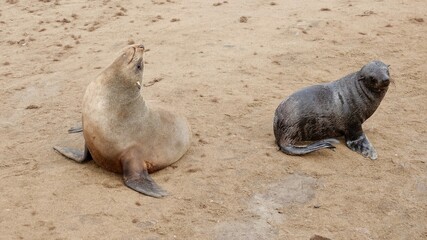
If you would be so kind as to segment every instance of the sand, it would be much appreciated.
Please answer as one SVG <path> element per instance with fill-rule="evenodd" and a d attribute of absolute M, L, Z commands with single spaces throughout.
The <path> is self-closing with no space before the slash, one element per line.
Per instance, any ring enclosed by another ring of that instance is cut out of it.
<path fill-rule="evenodd" d="M 427 239 L 427 63 L 427 2 L 423 0 L 299 1 L 282 0 L 262 1 L 186 1 L 182 0 L 120 1 L 5 0 L 0 2 L 0 85 L 1 89 L 0 144 L 0 239 L 308 239 L 316 234 L 333 239 Z M 151 176 L 171 195 L 162 199 L 149 198 L 123 186 L 121 176 L 104 170 L 92 162 L 81 165 L 66 159 L 53 151 L 54 144 L 83 149 L 82 134 L 68 134 L 66 129 L 80 124 L 81 102 L 86 86 L 115 59 L 121 48 L 133 43 L 142 43 L 146 46 L 143 96 L 149 104 L 172 110 L 187 117 L 193 130 L 193 140 L 190 150 L 181 160 Z M 390 72 L 394 82 L 377 111 L 362 127 L 378 152 L 378 161 L 372 161 L 347 149 L 342 140 L 335 151 L 324 150 L 302 157 L 288 156 L 276 150 L 272 128 L 272 120 L 275 109 L 282 99 L 302 87 L 335 80 L 360 69 L 365 63 L 378 58 L 391 66 Z"/>

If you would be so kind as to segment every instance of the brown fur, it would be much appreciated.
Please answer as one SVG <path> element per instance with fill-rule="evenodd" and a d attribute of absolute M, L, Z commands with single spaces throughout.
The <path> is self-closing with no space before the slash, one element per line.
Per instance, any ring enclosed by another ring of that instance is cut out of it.
<path fill-rule="evenodd" d="M 125 49 L 121 55 L 92 82 L 88 85 L 83 102 L 83 132 L 87 147 L 96 163 L 107 170 L 119 173 L 124 171 L 123 164 L 128 164 L 128 172 L 137 172 L 142 169 L 152 172 L 159 170 L 179 160 L 188 149 L 190 145 L 191 132 L 186 119 L 164 110 L 156 110 L 148 107 L 140 93 L 140 88 L 142 79 L 143 55 L 143 46 L 134 45 Z M 138 63 L 141 67 L 141 71 L 138 71 Z"/>

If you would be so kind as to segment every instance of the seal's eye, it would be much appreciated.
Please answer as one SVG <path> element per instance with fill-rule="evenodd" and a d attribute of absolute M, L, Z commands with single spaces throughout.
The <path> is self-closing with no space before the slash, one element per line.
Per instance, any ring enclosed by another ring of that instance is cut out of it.
<path fill-rule="evenodd" d="M 137 69 L 140 70 L 142 69 L 142 64 L 140 63 L 137 64 Z"/>

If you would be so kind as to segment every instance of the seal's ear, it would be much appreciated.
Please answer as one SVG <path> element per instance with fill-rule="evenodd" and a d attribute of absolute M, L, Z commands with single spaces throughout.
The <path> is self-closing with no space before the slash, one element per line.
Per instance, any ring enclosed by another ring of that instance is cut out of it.
<path fill-rule="evenodd" d="M 358 79 L 358 81 L 361 81 L 365 79 L 365 77 L 361 76 L 359 76 Z"/>

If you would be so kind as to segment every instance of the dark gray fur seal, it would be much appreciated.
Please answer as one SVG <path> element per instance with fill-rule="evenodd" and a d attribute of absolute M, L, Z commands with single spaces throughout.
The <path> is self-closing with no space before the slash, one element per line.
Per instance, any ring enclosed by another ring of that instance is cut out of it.
<path fill-rule="evenodd" d="M 273 125 L 276 142 L 282 152 L 291 155 L 303 155 L 324 148 L 335 148 L 332 144 L 338 142 L 335 137 L 344 136 L 347 146 L 351 149 L 373 160 L 377 159 L 377 154 L 374 148 L 365 135 L 362 129 L 362 123 L 366 120 L 375 112 L 386 93 L 390 82 L 389 71 L 389 66 L 380 61 L 372 61 L 366 65 L 359 71 L 348 75 L 336 81 L 324 84 L 316 85 L 304 88 L 294 93 L 286 99 L 282 101 L 276 110 Z M 317 141 L 307 146 L 295 146 L 295 144 L 304 141 Z"/>

